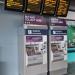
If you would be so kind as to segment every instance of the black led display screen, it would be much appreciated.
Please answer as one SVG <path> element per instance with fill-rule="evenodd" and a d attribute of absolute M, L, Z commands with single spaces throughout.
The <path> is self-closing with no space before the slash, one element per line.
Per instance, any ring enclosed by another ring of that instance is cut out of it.
<path fill-rule="evenodd" d="M 14 10 L 23 11 L 24 1 L 22 0 L 5 0 L 5 9 L 10 10 Z"/>
<path fill-rule="evenodd" d="M 69 0 L 59 0 L 57 5 L 57 9 L 56 14 L 58 16 L 67 16 L 69 5 Z"/>
<path fill-rule="evenodd" d="M 41 0 L 26 0 L 26 11 L 25 9 L 26 12 L 39 13 L 41 12 Z"/>
<path fill-rule="evenodd" d="M 16 10 L 20 11 L 24 11 L 28 13 L 35 13 L 44 14 L 52 16 L 61 16 L 61 17 L 65 16 L 63 17 L 67 16 L 68 10 L 69 8 L 69 0 L 5 0 L 5 9 L 10 10 L 15 10 L 16 12 Z M 71 3 L 70 4 L 71 4 L 70 7 L 71 8 L 73 2 Z"/>
<path fill-rule="evenodd" d="M 43 10 L 43 14 L 54 15 L 55 13 L 56 6 L 57 0 L 46 0 L 44 1 Z"/>

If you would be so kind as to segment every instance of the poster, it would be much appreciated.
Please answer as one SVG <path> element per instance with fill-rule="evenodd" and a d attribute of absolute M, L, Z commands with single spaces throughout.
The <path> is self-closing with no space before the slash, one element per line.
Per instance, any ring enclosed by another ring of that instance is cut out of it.
<path fill-rule="evenodd" d="M 75 48 L 75 27 L 71 25 L 69 26 L 68 27 L 68 48 Z"/>
<path fill-rule="evenodd" d="M 67 20 L 68 30 L 68 34 L 67 32 L 68 38 L 68 51 L 69 53 L 74 52 L 75 52 L 75 21 L 73 20 Z"/>

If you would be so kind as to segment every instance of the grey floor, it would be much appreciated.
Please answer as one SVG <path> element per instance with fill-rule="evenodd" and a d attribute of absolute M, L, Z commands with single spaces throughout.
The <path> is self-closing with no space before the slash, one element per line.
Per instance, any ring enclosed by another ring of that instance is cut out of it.
<path fill-rule="evenodd" d="M 68 74 L 65 75 L 75 75 L 75 63 L 69 63 L 68 66 Z"/>

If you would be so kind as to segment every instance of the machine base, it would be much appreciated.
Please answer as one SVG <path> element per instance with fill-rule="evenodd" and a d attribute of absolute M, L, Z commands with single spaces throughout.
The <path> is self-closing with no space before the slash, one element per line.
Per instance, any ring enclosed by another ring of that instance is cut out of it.
<path fill-rule="evenodd" d="M 67 74 L 67 68 L 64 68 L 64 69 L 53 71 L 50 72 L 50 75 L 63 75 Z"/>

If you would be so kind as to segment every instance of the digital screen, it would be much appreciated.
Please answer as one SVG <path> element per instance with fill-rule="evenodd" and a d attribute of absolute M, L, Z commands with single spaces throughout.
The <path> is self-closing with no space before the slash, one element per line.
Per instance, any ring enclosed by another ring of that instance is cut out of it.
<path fill-rule="evenodd" d="M 55 13 L 55 11 L 57 0 L 45 0 L 43 10 L 44 15 L 45 14 L 54 15 Z"/>
<path fill-rule="evenodd" d="M 41 0 L 27 0 L 26 9 L 27 13 L 28 12 L 40 13 L 41 5 Z"/>
<path fill-rule="evenodd" d="M 56 15 L 59 16 L 67 16 L 68 9 L 69 5 L 69 0 L 59 0 L 57 11 Z"/>
<path fill-rule="evenodd" d="M 5 9 L 16 10 L 21 10 L 19 11 L 23 10 L 23 0 L 5 0 Z"/>

